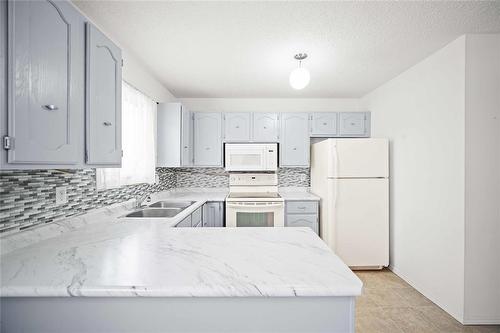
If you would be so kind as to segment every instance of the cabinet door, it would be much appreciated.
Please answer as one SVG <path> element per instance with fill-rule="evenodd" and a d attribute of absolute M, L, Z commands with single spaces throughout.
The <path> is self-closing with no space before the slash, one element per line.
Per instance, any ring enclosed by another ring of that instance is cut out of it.
<path fill-rule="evenodd" d="M 224 137 L 225 141 L 250 141 L 250 136 L 251 120 L 250 113 L 224 113 Z"/>
<path fill-rule="evenodd" d="M 203 214 L 203 227 L 223 227 L 223 203 L 219 202 L 209 202 L 204 205 Z"/>
<path fill-rule="evenodd" d="M 182 131 L 181 135 L 182 155 L 181 162 L 183 166 L 191 166 L 193 162 L 193 114 L 188 110 L 184 107 L 182 107 Z"/>
<path fill-rule="evenodd" d="M 311 116 L 311 136 L 316 136 L 333 137 L 338 135 L 337 127 L 337 121 L 338 113 L 313 113 Z"/>
<path fill-rule="evenodd" d="M 87 22 L 86 56 L 87 60 L 86 85 L 87 100 L 86 107 L 86 124 L 87 134 L 86 138 L 87 164 L 113 166 L 120 166 L 122 154 L 121 139 L 121 105 L 122 65 L 121 50 L 94 26 Z"/>
<path fill-rule="evenodd" d="M 319 229 L 318 216 L 316 215 L 302 215 L 296 214 L 298 215 L 287 215 L 286 220 L 286 226 L 289 227 L 308 227 L 312 229 L 316 234 L 319 234 Z"/>
<path fill-rule="evenodd" d="M 194 164 L 197 166 L 222 166 L 222 151 L 221 128 L 221 113 L 205 113 L 201 112 L 194 114 Z"/>
<path fill-rule="evenodd" d="M 261 142 L 277 142 L 279 138 L 278 113 L 253 113 L 253 140 Z"/>
<path fill-rule="evenodd" d="M 340 121 L 339 132 L 340 136 L 345 137 L 370 137 L 370 112 L 341 112 L 340 115 Z"/>
<path fill-rule="evenodd" d="M 38 1 L 8 1 L 9 42 L 8 63 L 8 135 L 15 141 L 8 153 L 8 162 L 46 165 L 50 164 L 67 165 L 76 164 L 81 161 L 83 132 L 83 99 L 84 83 L 83 79 L 84 59 L 83 39 L 84 35 L 83 19 L 69 3 L 42 0 Z"/>
<path fill-rule="evenodd" d="M 201 207 L 197 209 L 191 214 L 191 222 L 192 226 L 195 226 L 200 225 L 201 227 L 202 217 L 202 207 Z"/>
<path fill-rule="evenodd" d="M 191 215 L 185 218 L 174 227 L 190 227 L 192 226 L 191 219 Z"/>
<path fill-rule="evenodd" d="M 292 167 L 305 167 L 309 166 L 309 156 L 310 144 L 308 118 L 309 120 L 308 113 L 283 113 L 281 116 L 281 133 L 280 137 L 281 143 L 280 149 L 281 155 L 281 166 Z"/>

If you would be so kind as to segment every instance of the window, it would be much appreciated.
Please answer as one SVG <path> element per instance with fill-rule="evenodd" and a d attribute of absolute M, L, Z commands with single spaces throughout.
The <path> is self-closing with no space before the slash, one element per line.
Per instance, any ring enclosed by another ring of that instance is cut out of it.
<path fill-rule="evenodd" d="M 119 187 L 125 185 L 144 183 L 154 183 L 155 179 L 155 132 L 156 103 L 150 98 L 130 85 L 123 81 L 122 84 L 122 143 L 123 155 L 121 168 L 114 168 L 96 169 L 96 175 L 97 189 L 106 189 Z"/>

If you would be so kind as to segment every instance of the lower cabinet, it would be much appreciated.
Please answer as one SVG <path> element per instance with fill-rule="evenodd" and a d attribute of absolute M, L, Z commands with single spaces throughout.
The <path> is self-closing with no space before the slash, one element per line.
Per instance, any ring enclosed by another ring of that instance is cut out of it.
<path fill-rule="evenodd" d="M 224 227 L 224 202 L 207 202 L 203 207 L 203 227 Z"/>
<path fill-rule="evenodd" d="M 197 209 L 190 215 L 185 218 L 174 227 L 201 227 L 202 225 L 202 207 L 200 207 Z"/>
<path fill-rule="evenodd" d="M 285 220 L 285 227 L 310 227 L 315 233 L 319 235 L 319 201 L 287 201 L 285 204 L 286 215 Z"/>
<path fill-rule="evenodd" d="M 191 215 L 190 215 L 184 219 L 175 226 L 176 227 L 191 227 Z"/>
<path fill-rule="evenodd" d="M 176 225 L 175 227 L 224 227 L 224 202 L 207 202 L 201 207 L 195 210 L 192 214 L 188 216 Z"/>

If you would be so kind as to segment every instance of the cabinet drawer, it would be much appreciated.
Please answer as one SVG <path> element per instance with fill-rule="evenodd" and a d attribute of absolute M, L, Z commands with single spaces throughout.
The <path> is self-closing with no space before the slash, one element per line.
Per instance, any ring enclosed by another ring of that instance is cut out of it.
<path fill-rule="evenodd" d="M 317 214 L 318 208 L 318 202 L 316 201 L 291 201 L 286 203 L 286 211 L 287 213 L 296 214 Z"/>
<path fill-rule="evenodd" d="M 191 216 L 191 222 L 192 226 L 195 226 L 201 222 L 202 218 L 202 207 L 200 207 L 193 212 Z"/>
<path fill-rule="evenodd" d="M 187 217 L 177 224 L 176 227 L 191 227 L 191 215 Z"/>
<path fill-rule="evenodd" d="M 317 235 L 319 231 L 319 229 L 317 216 L 316 214 L 312 215 L 294 214 L 296 215 L 287 215 L 286 220 L 286 227 L 310 227 Z"/>

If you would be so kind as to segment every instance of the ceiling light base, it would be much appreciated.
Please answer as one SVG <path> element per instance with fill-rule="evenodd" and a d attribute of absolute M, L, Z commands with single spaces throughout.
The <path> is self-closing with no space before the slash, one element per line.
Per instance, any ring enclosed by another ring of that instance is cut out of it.
<path fill-rule="evenodd" d="M 299 53 L 294 56 L 295 59 L 300 61 L 306 59 L 308 55 L 305 53 Z"/>

